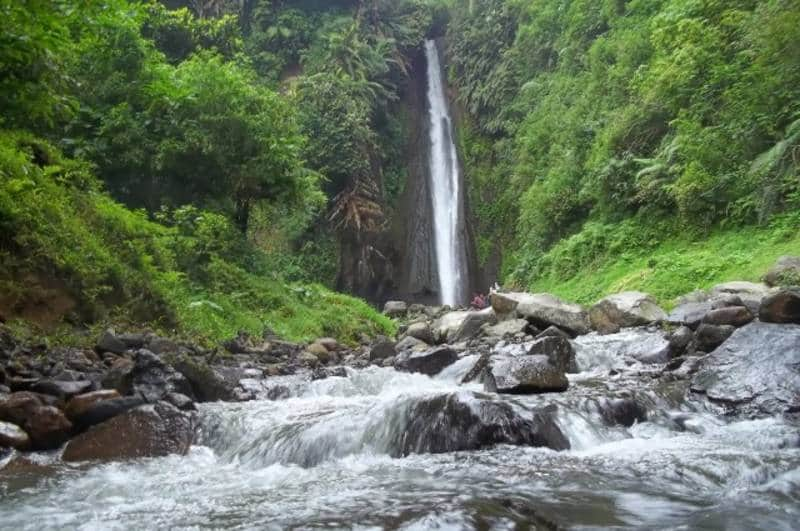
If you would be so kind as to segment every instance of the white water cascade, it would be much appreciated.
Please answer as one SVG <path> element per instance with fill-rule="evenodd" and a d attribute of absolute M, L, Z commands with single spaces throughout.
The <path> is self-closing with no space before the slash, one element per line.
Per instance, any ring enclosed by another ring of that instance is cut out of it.
<path fill-rule="evenodd" d="M 426 49 L 428 90 L 427 94 L 430 120 L 430 143 L 429 172 L 432 195 L 435 247 L 440 290 L 440 303 L 455 306 L 466 302 L 465 286 L 466 276 L 465 271 L 466 255 L 462 231 L 464 218 L 461 184 L 461 178 L 456 149 L 453 139 L 453 129 L 448 107 L 438 49 L 434 40 L 428 40 L 425 45 Z"/>

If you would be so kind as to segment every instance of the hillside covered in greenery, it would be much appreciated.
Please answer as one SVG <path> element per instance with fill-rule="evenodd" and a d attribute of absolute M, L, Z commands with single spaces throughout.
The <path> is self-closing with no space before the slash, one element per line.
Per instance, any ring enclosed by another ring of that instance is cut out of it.
<path fill-rule="evenodd" d="M 800 4 L 795 0 L 603 0 L 456 0 L 448 33 L 451 78 L 464 114 L 461 141 L 483 260 L 502 255 L 501 279 L 525 288 L 550 291 L 591 304 L 604 294 L 634 288 L 649 291 L 665 302 L 680 294 L 724 280 L 758 278 L 778 256 L 800 251 Z"/>

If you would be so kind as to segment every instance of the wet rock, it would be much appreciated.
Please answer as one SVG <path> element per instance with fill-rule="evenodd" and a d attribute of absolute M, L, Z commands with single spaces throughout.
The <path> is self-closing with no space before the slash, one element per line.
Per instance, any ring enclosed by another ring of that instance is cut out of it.
<path fill-rule="evenodd" d="M 446 313 L 433 324 L 432 329 L 434 342 L 439 343 L 447 343 L 451 344 L 470 339 L 475 337 L 481 332 L 481 327 L 487 324 L 493 324 L 497 321 L 494 312 L 491 308 L 487 308 L 479 311 L 457 311 Z"/>
<path fill-rule="evenodd" d="M 386 316 L 394 318 L 401 317 L 405 316 L 408 310 L 408 307 L 406 303 L 402 301 L 389 301 L 385 303 L 383 312 Z"/>
<path fill-rule="evenodd" d="M 332 377 L 347 377 L 347 370 L 343 367 L 319 367 L 313 371 L 311 377 L 312 381 L 320 380 L 325 379 Z"/>
<path fill-rule="evenodd" d="M 86 407 L 86 409 L 75 415 L 73 422 L 78 428 L 83 429 L 102 423 L 131 409 L 145 404 L 144 398 L 133 396 L 128 396 L 98 401 Z"/>
<path fill-rule="evenodd" d="M 722 407 L 728 412 L 752 416 L 770 416 L 800 409 L 800 326 L 754 322 L 736 330 L 724 344 L 702 360 L 700 369 L 691 381 L 691 390 L 699 397 Z"/>
<path fill-rule="evenodd" d="M 465 384 L 477 380 L 482 378 L 488 366 L 491 359 L 491 352 L 485 352 L 480 355 L 471 369 L 462 377 L 461 384 Z"/>
<path fill-rule="evenodd" d="M 765 284 L 769 286 L 800 286 L 800 256 L 782 256 L 764 277 Z"/>
<path fill-rule="evenodd" d="M 316 367 L 320 362 L 319 358 L 315 355 L 311 353 L 307 352 L 301 352 L 297 357 L 297 362 L 302 366 L 312 368 Z"/>
<path fill-rule="evenodd" d="M 561 336 L 552 336 L 539 339 L 532 344 L 527 353 L 529 355 L 543 355 L 548 359 L 549 363 L 561 371 L 567 373 L 577 373 L 578 369 L 575 352 L 569 340 Z"/>
<path fill-rule="evenodd" d="M 647 408 L 633 398 L 615 398 L 601 401 L 598 405 L 602 416 L 605 422 L 610 425 L 618 425 L 628 427 L 632 426 L 638 422 L 645 422 L 647 419 Z"/>
<path fill-rule="evenodd" d="M 117 337 L 113 329 L 106 329 L 101 335 L 97 342 L 96 349 L 99 352 L 109 352 L 117 354 L 123 354 L 129 347 L 121 340 Z"/>
<path fill-rule="evenodd" d="M 783 289 L 776 293 L 767 297 L 763 300 L 759 310 L 759 317 L 762 321 L 772 323 L 789 323 L 800 324 L 800 288 Z"/>
<path fill-rule="evenodd" d="M 74 422 L 82 416 L 93 406 L 97 403 L 103 401 L 121 397 L 118 391 L 112 389 L 110 390 L 101 390 L 78 395 L 69 400 L 64 410 L 67 417 Z"/>
<path fill-rule="evenodd" d="M 397 456 L 425 453 L 440 453 L 481 449 L 498 444 L 507 444 L 546 447 L 556 450 L 569 449 L 569 443 L 554 421 L 549 411 L 519 412 L 508 403 L 478 398 L 473 395 L 447 394 L 418 401 L 411 406 L 407 418 L 407 425 L 392 441 L 392 455 Z"/>
<path fill-rule="evenodd" d="M 396 347 L 394 342 L 385 338 L 379 338 L 371 345 L 369 353 L 369 360 L 372 361 L 382 360 L 396 355 Z M 414 338 L 405 338 L 409 340 Z"/>
<path fill-rule="evenodd" d="M 568 334 L 555 326 L 550 326 L 534 337 L 537 340 L 547 337 L 562 337 L 568 339 L 570 338 L 569 334 Z"/>
<path fill-rule="evenodd" d="M 698 349 L 704 352 L 711 352 L 728 339 L 735 331 L 735 327 L 728 325 L 713 325 L 704 323 L 699 326 L 696 332 L 695 337 L 696 344 Z"/>
<path fill-rule="evenodd" d="M 69 439 L 72 432 L 72 424 L 63 413 L 62 411 L 53 406 L 38 406 L 31 413 L 25 423 L 24 427 L 30 438 L 33 449 L 40 450 L 48 450 L 57 448 Z"/>
<path fill-rule="evenodd" d="M 111 461 L 150 457 L 159 457 L 174 454 L 186 455 L 194 437 L 194 431 L 192 419 L 173 405 L 163 402 L 136 407 L 93 427 L 73 439 L 67 444 L 62 457 L 64 461 Z"/>
<path fill-rule="evenodd" d="M 668 346 L 670 354 L 670 357 L 674 357 L 681 356 L 687 349 L 694 337 L 694 333 L 692 329 L 687 326 L 681 326 L 668 335 Z"/>
<path fill-rule="evenodd" d="M 398 342 L 395 348 L 396 352 L 402 352 L 411 350 L 415 351 L 419 351 L 426 350 L 430 348 L 429 344 L 415 338 L 408 336 Z"/>
<path fill-rule="evenodd" d="M 707 324 L 716 325 L 728 325 L 736 327 L 741 327 L 755 319 L 753 315 L 745 306 L 726 306 L 710 310 L 704 317 L 702 322 Z"/>
<path fill-rule="evenodd" d="M 423 352 L 406 352 L 397 356 L 395 363 L 395 368 L 400 371 L 425 374 L 429 376 L 433 376 L 439 373 L 446 367 L 457 361 L 458 357 L 457 352 L 447 345 L 443 345 Z"/>
<path fill-rule="evenodd" d="M 192 399 L 187 396 L 180 393 L 167 393 L 165 396 L 165 401 L 166 401 L 177 408 L 182 411 L 193 411 L 197 409 L 195 403 Z"/>
<path fill-rule="evenodd" d="M 229 401 L 234 399 L 234 390 L 238 383 L 238 378 L 234 375 L 228 380 L 216 370 L 208 365 L 204 359 L 183 355 L 172 363 L 173 367 L 187 380 L 196 399 L 201 402 Z"/>
<path fill-rule="evenodd" d="M 73 396 L 83 393 L 91 389 L 92 385 L 92 381 L 69 381 L 43 380 L 36 383 L 32 388 L 33 391 L 42 394 L 51 395 L 63 400 L 66 400 Z"/>
<path fill-rule="evenodd" d="M 764 284 L 738 281 L 733 281 L 717 285 L 710 290 L 710 297 L 712 300 L 721 299 L 730 296 L 737 296 L 741 299 L 743 304 L 754 314 L 758 314 L 758 309 L 763 299 L 771 294 L 771 289 Z"/>
<path fill-rule="evenodd" d="M 4 399 L 0 399 L 0 421 L 6 421 L 20 426 L 24 426 L 25 422 L 32 414 L 35 409 L 43 405 L 47 405 L 40 395 L 26 391 L 22 391 L 13 393 Z"/>
<path fill-rule="evenodd" d="M 28 450 L 31 444 L 30 438 L 24 430 L 15 424 L 2 421 L 0 421 L 0 448 L 4 447 L 17 449 L 23 451 Z"/>
<path fill-rule="evenodd" d="M 488 336 L 502 338 L 516 335 L 516 334 L 525 332 L 529 326 L 529 323 L 524 319 L 509 319 L 500 322 L 494 325 L 484 325 L 483 329 L 483 333 Z"/>
<path fill-rule="evenodd" d="M 135 354 L 133 370 L 130 375 L 133 393 L 141 396 L 148 402 L 155 402 L 161 400 L 164 395 L 170 392 L 178 392 L 190 396 L 194 396 L 192 386 L 186 377 L 165 363 L 154 353 L 146 349 L 141 349 Z"/>
<path fill-rule="evenodd" d="M 679 305 L 668 315 L 667 320 L 669 323 L 687 326 L 693 330 L 698 328 L 706 314 L 713 309 L 711 301 L 704 301 L 702 302 L 687 302 Z"/>
<path fill-rule="evenodd" d="M 590 330 L 589 318 L 583 308 L 578 305 L 567 303 L 550 294 L 504 293 L 492 293 L 491 298 L 492 306 L 497 314 L 503 316 L 512 314 L 525 319 L 540 329 L 554 325 L 573 335 L 587 334 Z"/>
<path fill-rule="evenodd" d="M 414 338 L 431 345 L 434 341 L 433 334 L 429 323 L 425 321 L 421 321 L 409 325 L 405 333 L 406 336 Z"/>
<path fill-rule="evenodd" d="M 637 292 L 625 292 L 606 297 L 591 307 L 588 313 L 592 328 L 603 334 L 616 333 L 622 328 L 642 326 L 668 319 L 667 315 L 648 294 Z"/>
<path fill-rule="evenodd" d="M 567 391 L 569 383 L 564 372 L 550 363 L 547 357 L 542 355 L 529 355 L 525 356 L 496 356 L 491 359 L 484 376 L 484 384 L 486 391 L 504 394 L 532 394 Z"/>

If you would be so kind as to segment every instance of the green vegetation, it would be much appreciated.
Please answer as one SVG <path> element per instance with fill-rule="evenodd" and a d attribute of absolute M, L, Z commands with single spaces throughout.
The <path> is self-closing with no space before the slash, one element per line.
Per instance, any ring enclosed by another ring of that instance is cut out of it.
<path fill-rule="evenodd" d="M 633 287 L 649 290 L 663 299 L 721 280 L 758 277 L 780 252 L 800 254 L 800 242 L 774 226 L 797 232 L 800 192 L 800 4 L 795 0 L 631 0 L 489 0 L 482 2 L 456 0 L 449 32 L 451 76 L 470 122 L 461 136 L 482 257 L 487 257 L 493 246 L 504 249 L 502 280 L 519 287 L 552 290 L 587 302 L 611 291 Z"/>

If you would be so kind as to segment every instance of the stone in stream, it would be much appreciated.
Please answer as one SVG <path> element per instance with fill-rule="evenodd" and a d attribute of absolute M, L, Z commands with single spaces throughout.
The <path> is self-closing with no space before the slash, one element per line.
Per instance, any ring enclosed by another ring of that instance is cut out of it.
<path fill-rule="evenodd" d="M 479 398 L 470 394 L 460 393 L 441 395 L 421 400 L 413 404 L 409 411 L 407 424 L 404 429 L 398 432 L 391 444 L 393 456 L 426 453 L 442 453 L 458 451 L 476 450 L 499 444 L 507 444 L 546 447 L 556 450 L 570 449 L 569 443 L 552 418 L 552 412 L 547 410 L 520 413 L 510 404 L 500 401 Z"/>
<path fill-rule="evenodd" d="M 170 404 L 163 402 L 158 402 L 135 408 L 93 427 L 69 441 L 62 456 L 63 461 L 111 461 L 150 457 L 160 457 L 172 454 L 186 455 L 194 437 L 194 429 L 191 417 Z"/>
<path fill-rule="evenodd" d="M 99 401 L 92 404 L 75 416 L 73 421 L 76 427 L 83 429 L 102 423 L 133 408 L 143 405 L 145 402 L 142 398 L 133 396 L 128 396 Z"/>
<path fill-rule="evenodd" d="M 800 286 L 800 256 L 782 256 L 764 277 L 765 284 L 769 286 Z"/>
<path fill-rule="evenodd" d="M 553 392 L 562 392 L 567 390 L 569 383 L 564 372 L 559 368 L 551 364 L 547 356 L 541 355 L 525 355 L 521 356 L 496 356 L 491 359 L 483 378 L 485 391 L 506 394 L 533 394 Z"/>
<path fill-rule="evenodd" d="M 433 333 L 430 324 L 425 321 L 421 321 L 410 324 L 405 332 L 405 336 L 414 338 L 431 345 L 434 341 Z"/>
<path fill-rule="evenodd" d="M 24 430 L 15 424 L 2 421 L 0 421 L 0 448 L 4 447 L 17 449 L 23 451 L 29 449 L 31 443 L 30 438 Z"/>
<path fill-rule="evenodd" d="M 767 297 L 763 300 L 759 310 L 759 317 L 762 321 L 774 323 L 789 323 L 800 324 L 800 288 L 784 289 Z"/>
<path fill-rule="evenodd" d="M 728 340 L 702 360 L 699 370 L 691 382 L 691 390 L 696 397 L 723 408 L 725 412 L 760 417 L 800 411 L 800 325 L 785 325 L 754 322 L 736 330 Z"/>
<path fill-rule="evenodd" d="M 69 439 L 72 432 L 73 425 L 66 417 L 61 410 L 53 406 L 39 406 L 33 410 L 25 423 L 24 428 L 30 437 L 33 449 L 38 450 L 49 450 L 57 448 Z"/>
<path fill-rule="evenodd" d="M 609 334 L 619 332 L 621 328 L 626 328 L 642 326 L 666 320 L 667 315 L 648 294 L 633 291 L 612 295 L 604 298 L 590 308 L 588 313 L 590 322 L 593 328 L 603 334 Z"/>
<path fill-rule="evenodd" d="M 707 324 L 718 325 L 728 325 L 736 327 L 740 327 L 750 322 L 754 319 L 754 315 L 750 312 L 748 308 L 744 306 L 727 306 L 714 309 L 708 312 L 704 317 L 702 322 Z"/>
<path fill-rule="evenodd" d="M 458 359 L 457 352 L 447 345 L 443 345 L 426 351 L 419 352 L 407 351 L 397 356 L 395 363 L 395 368 L 400 371 L 416 373 L 421 373 L 430 376 L 434 376 L 453 363 Z"/>
<path fill-rule="evenodd" d="M 561 336 L 550 336 L 535 340 L 528 350 L 527 355 L 544 355 L 554 367 L 565 373 L 577 373 L 578 369 L 576 359 L 576 354 L 569 340 Z"/>
<path fill-rule="evenodd" d="M 698 350 L 705 352 L 710 352 L 718 347 L 726 341 L 735 331 L 735 327 L 728 325 L 713 325 L 704 323 L 699 326 L 695 334 L 695 340 Z"/>
<path fill-rule="evenodd" d="M 202 358 L 184 355 L 174 360 L 171 364 L 188 382 L 195 398 L 201 402 L 230 401 L 235 400 L 235 389 L 238 384 L 239 379 L 236 374 L 230 374 L 228 378 L 213 368 Z M 176 390 L 180 394 L 186 394 Z"/>
<path fill-rule="evenodd" d="M 370 361 L 376 361 L 381 360 L 395 356 L 397 352 L 395 342 L 392 341 L 384 337 L 378 337 L 370 347 L 369 356 Z"/>
<path fill-rule="evenodd" d="M 433 338 L 435 343 L 446 343 L 453 344 L 473 338 L 479 334 L 483 326 L 487 324 L 494 324 L 497 320 L 494 312 L 491 308 L 487 308 L 479 311 L 459 311 L 449 312 L 445 314 L 433 323 L 432 328 Z"/>
<path fill-rule="evenodd" d="M 667 322 L 678 325 L 686 326 L 694 330 L 698 328 L 706 314 L 712 310 L 712 302 L 708 301 L 700 302 L 686 302 L 681 304 L 674 308 L 667 318 Z"/>
<path fill-rule="evenodd" d="M 612 399 L 606 399 L 599 402 L 598 407 L 605 422 L 610 425 L 619 425 L 627 427 L 631 427 L 638 422 L 645 422 L 647 419 L 647 408 L 633 398 L 616 398 Z"/>
<path fill-rule="evenodd" d="M 501 320 L 515 315 L 525 319 L 540 329 L 553 325 L 573 335 L 580 335 L 588 333 L 590 329 L 588 317 L 584 309 L 578 305 L 567 303 L 550 294 L 506 293 L 492 293 L 490 298 L 493 309 Z"/>

